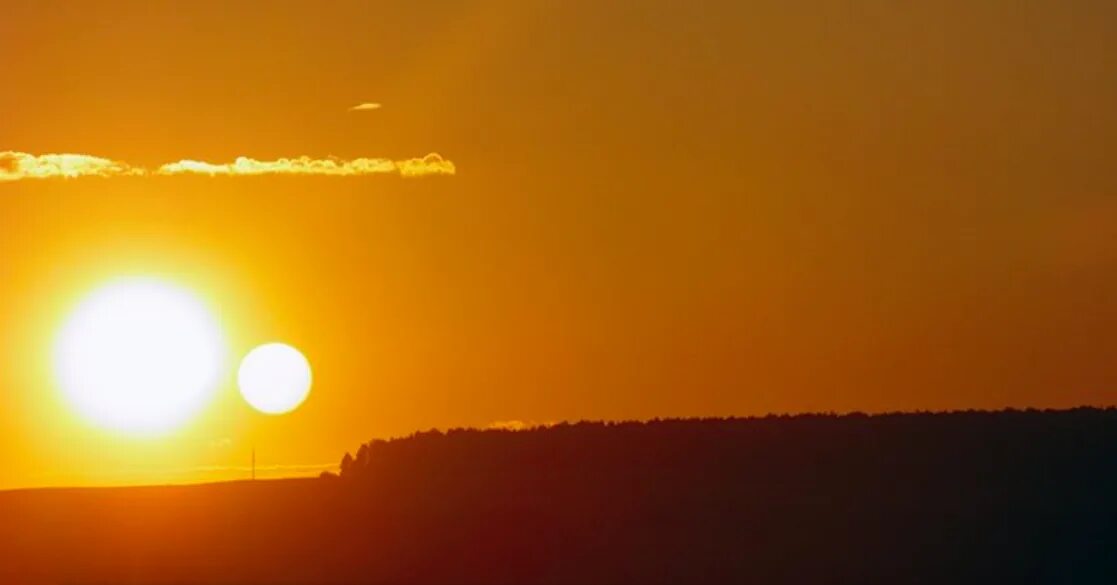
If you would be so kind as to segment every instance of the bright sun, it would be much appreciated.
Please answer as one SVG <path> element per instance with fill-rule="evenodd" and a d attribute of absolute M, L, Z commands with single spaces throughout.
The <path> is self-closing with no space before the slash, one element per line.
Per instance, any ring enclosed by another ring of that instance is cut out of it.
<path fill-rule="evenodd" d="M 63 393 L 78 412 L 99 426 L 129 433 L 153 434 L 167 432 L 184 423 L 202 407 L 215 390 L 224 362 L 225 346 L 219 326 L 202 302 L 186 290 L 156 279 L 132 278 L 116 281 L 92 292 L 79 304 L 66 321 L 55 347 L 55 373 Z"/>
<path fill-rule="evenodd" d="M 280 343 L 268 343 L 255 348 L 244 358 L 238 372 L 238 382 L 242 395 L 251 406 L 266 414 L 282 414 L 294 410 L 305 400 L 310 390 L 311 382 L 311 369 L 308 361 L 299 351 L 292 346 Z"/>

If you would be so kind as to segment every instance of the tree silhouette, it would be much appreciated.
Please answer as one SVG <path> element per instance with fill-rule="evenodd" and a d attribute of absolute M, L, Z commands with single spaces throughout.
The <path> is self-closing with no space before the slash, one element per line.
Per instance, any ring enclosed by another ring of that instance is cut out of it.
<path fill-rule="evenodd" d="M 354 460 L 352 456 L 347 452 L 343 457 L 340 464 L 340 469 L 339 469 L 341 476 L 351 476 L 353 473 L 354 464 Z"/>
<path fill-rule="evenodd" d="M 527 431 L 451 429 L 370 442 L 342 459 L 340 478 L 244 482 L 187 487 L 0 492 L 0 583 L 581 583 L 763 583 L 767 584 L 940 583 L 1117 583 L 1117 410 L 1076 409 L 1064 411 L 1011 410 L 994 412 L 772 416 L 759 418 L 565 423 Z"/>

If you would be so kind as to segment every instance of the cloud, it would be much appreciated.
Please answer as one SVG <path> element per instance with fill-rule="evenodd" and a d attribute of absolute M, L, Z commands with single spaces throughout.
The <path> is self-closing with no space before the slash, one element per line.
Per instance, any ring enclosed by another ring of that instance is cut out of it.
<path fill-rule="evenodd" d="M 202 161 L 184 160 L 163 165 L 157 169 L 156 174 L 165 175 L 199 174 L 213 176 L 305 175 L 330 176 L 355 176 L 397 173 L 405 177 L 416 177 L 430 175 L 452 175 L 457 172 L 454 164 L 435 153 L 423 157 L 397 161 L 381 158 L 363 158 L 344 160 L 332 158 L 316 159 L 304 156 L 297 158 L 283 158 L 271 161 L 263 161 L 241 156 L 231 163 L 216 164 Z"/>
<path fill-rule="evenodd" d="M 142 482 L 164 482 L 187 483 L 217 481 L 226 481 L 232 479 L 249 479 L 254 467 L 247 465 L 203 465 L 184 467 L 149 466 L 145 465 L 110 471 L 105 475 L 115 481 Z M 276 478 L 309 477 L 317 476 L 324 471 L 337 473 L 339 466 L 337 462 L 331 463 L 287 464 L 268 464 L 255 466 L 256 478 Z"/>
<path fill-rule="evenodd" d="M 215 164 L 201 161 L 185 160 L 163 165 L 155 172 L 161 175 L 196 174 L 215 176 L 222 175 L 237 176 L 272 175 L 282 174 L 301 175 L 349 176 L 392 173 L 397 170 L 392 160 L 376 158 L 360 158 L 348 161 L 333 159 L 315 159 L 304 156 L 297 158 L 283 158 L 271 161 L 263 161 L 245 157 L 238 157 L 233 163 Z"/>
<path fill-rule="evenodd" d="M 254 469 L 258 472 L 307 472 L 336 471 L 339 466 L 338 463 L 321 463 L 319 464 L 285 464 L 257 465 Z M 248 465 L 205 465 L 171 470 L 170 473 L 208 473 L 232 471 L 249 472 L 254 468 Z"/>
<path fill-rule="evenodd" d="M 365 102 L 354 106 L 349 108 L 348 111 L 372 111 L 380 109 L 382 105 L 378 103 L 369 102 Z"/>
<path fill-rule="evenodd" d="M 306 156 L 265 161 L 247 157 L 239 157 L 230 163 L 216 163 L 186 159 L 162 165 L 153 170 L 132 166 L 126 163 L 85 154 L 54 154 L 34 155 L 20 152 L 6 151 L 0 153 L 0 182 L 34 179 L 87 177 L 158 176 L 192 175 L 225 176 L 297 175 L 314 176 L 360 176 L 382 174 L 397 174 L 404 177 L 418 177 L 432 175 L 453 175 L 457 173 L 454 163 L 433 152 L 423 157 L 395 161 L 384 158 L 360 158 L 349 160 L 333 158 L 317 159 Z"/>
<path fill-rule="evenodd" d="M 487 428 L 495 430 L 520 431 L 538 428 L 544 428 L 554 426 L 556 423 L 552 421 L 544 422 L 527 421 L 519 420 L 508 420 L 504 421 L 496 421 L 489 424 Z"/>
<path fill-rule="evenodd" d="M 90 176 L 109 177 L 143 175 L 144 171 L 122 162 L 84 154 L 48 154 L 36 155 L 12 151 L 2 151 L 0 155 L 0 182 L 28 179 L 73 178 Z"/>
<path fill-rule="evenodd" d="M 456 167 L 453 162 L 445 159 L 440 155 L 436 153 L 431 153 L 424 157 L 398 161 L 395 164 L 401 176 L 408 177 L 415 177 L 429 175 L 456 175 Z"/>
<path fill-rule="evenodd" d="M 228 448 L 232 446 L 232 440 L 227 437 L 223 437 L 215 439 L 211 439 L 208 443 L 209 448 L 214 449 L 224 449 Z"/>

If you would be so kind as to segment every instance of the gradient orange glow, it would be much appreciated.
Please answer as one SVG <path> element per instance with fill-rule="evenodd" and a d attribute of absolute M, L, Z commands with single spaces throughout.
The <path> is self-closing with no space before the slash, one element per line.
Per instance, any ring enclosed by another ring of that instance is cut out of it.
<path fill-rule="evenodd" d="M 1036 7 L 1007 0 L 855 3 L 819 0 L 808 11 L 788 2 L 711 1 L 704 10 L 680 10 L 677 3 L 508 0 L 307 4 L 202 1 L 179 4 L 113 0 L 97 3 L 6 1 L 0 29 L 0 347 L 0 487 L 208 480 L 246 476 L 253 444 L 264 474 L 317 473 L 360 442 L 432 427 L 484 426 L 502 422 L 833 411 L 1117 404 L 1117 178 L 1109 158 L 1117 143 L 1117 77 L 1111 76 L 1117 6 L 1076 0 Z M 53 380 L 49 349 L 70 310 L 88 290 L 125 275 L 167 279 L 195 293 L 220 319 L 232 357 L 282 338 L 313 358 L 313 397 L 285 416 L 264 416 L 243 402 L 231 367 L 204 408 L 168 436 L 137 441 L 88 426 L 73 412 Z"/>

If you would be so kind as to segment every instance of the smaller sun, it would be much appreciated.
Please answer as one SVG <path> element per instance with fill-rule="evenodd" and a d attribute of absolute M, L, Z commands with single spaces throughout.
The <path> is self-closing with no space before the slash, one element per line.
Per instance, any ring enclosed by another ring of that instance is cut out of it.
<path fill-rule="evenodd" d="M 242 396 L 252 407 L 266 414 L 283 414 L 294 410 L 306 400 L 310 390 L 312 379 L 311 369 L 308 361 L 298 350 L 289 345 L 281 343 L 268 343 L 255 348 L 243 359 L 238 372 L 238 383 Z"/>

